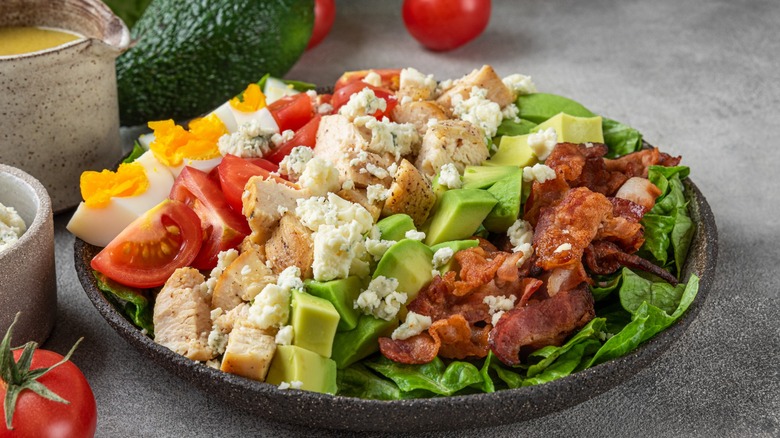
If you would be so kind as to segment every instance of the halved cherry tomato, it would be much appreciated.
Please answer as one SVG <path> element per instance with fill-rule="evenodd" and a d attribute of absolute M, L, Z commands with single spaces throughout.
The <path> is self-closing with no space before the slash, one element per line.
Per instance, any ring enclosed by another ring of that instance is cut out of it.
<path fill-rule="evenodd" d="M 202 230 L 203 243 L 197 257 L 192 261 L 191 266 L 204 270 L 211 269 L 216 265 L 219 252 L 236 247 L 250 231 L 246 219 L 230 207 L 218 185 L 211 180 L 205 172 L 186 166 L 175 181 L 169 198 L 183 202 L 192 208 L 200 219 Z"/>
<path fill-rule="evenodd" d="M 164 200 L 129 225 L 91 260 L 91 267 L 118 282 L 132 287 L 147 288 L 161 286 L 177 268 L 190 265 L 201 249 L 202 239 L 201 221 L 196 213 L 182 202 L 171 200 Z"/>
<path fill-rule="evenodd" d="M 281 132 L 290 129 L 295 131 L 308 122 L 314 115 L 314 110 L 310 97 L 305 93 L 301 93 L 291 96 L 287 96 L 279 99 L 270 104 L 268 108 L 278 125 Z"/>
<path fill-rule="evenodd" d="M 382 83 L 382 88 L 386 88 L 392 91 L 398 91 L 400 84 L 400 69 L 374 69 L 368 70 L 350 71 L 343 73 L 341 77 L 337 80 L 334 86 L 334 92 L 354 82 L 361 81 L 372 71 L 380 76 Z"/>
<path fill-rule="evenodd" d="M 314 148 L 316 141 L 316 136 L 320 121 L 322 116 L 318 114 L 311 120 L 297 131 L 291 140 L 288 141 L 281 145 L 266 156 L 266 159 L 273 163 L 280 163 L 290 152 L 295 146 L 308 146 Z"/>
<path fill-rule="evenodd" d="M 278 171 L 279 166 L 276 164 L 266 159 L 262 158 L 241 158 L 249 162 L 270 172 L 274 172 Z"/>
<path fill-rule="evenodd" d="M 336 14 L 335 0 L 315 0 L 314 13 L 315 11 L 315 19 L 311 37 L 306 49 L 310 49 L 318 45 L 328 34 L 335 20 Z"/>
<path fill-rule="evenodd" d="M 272 177 L 278 182 L 286 184 L 292 184 L 278 176 L 272 175 L 270 171 L 253 163 L 254 159 L 247 159 L 228 154 L 224 157 L 222 161 L 215 170 L 217 170 L 222 191 L 227 202 L 234 211 L 241 213 L 243 208 L 242 197 L 247 181 L 254 176 L 260 176 L 264 179 Z M 265 160 L 266 163 L 272 164 Z"/>
<path fill-rule="evenodd" d="M 366 88 L 373 90 L 376 96 L 385 100 L 387 105 L 385 111 L 377 111 L 374 115 L 377 119 L 381 119 L 384 115 L 391 119 L 389 115 L 398 103 L 398 101 L 393 92 L 387 89 L 372 86 L 361 81 L 356 81 L 346 85 L 334 92 L 331 103 L 335 111 L 348 102 L 352 95 L 361 91 Z"/>

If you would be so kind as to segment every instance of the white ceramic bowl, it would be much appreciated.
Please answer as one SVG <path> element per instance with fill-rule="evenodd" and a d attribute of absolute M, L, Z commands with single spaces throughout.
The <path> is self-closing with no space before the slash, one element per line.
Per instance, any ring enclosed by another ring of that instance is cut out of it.
<path fill-rule="evenodd" d="M 14 329 L 13 345 L 18 345 L 31 340 L 41 343 L 48 337 L 53 327 L 56 316 L 57 297 L 52 206 L 48 193 L 40 182 L 28 174 L 14 167 L 0 164 L 0 203 L 15 209 L 25 222 L 27 229 L 16 243 L 0 251 L 0 335 L 4 334 L 12 322 L 17 312 L 22 312 Z"/>

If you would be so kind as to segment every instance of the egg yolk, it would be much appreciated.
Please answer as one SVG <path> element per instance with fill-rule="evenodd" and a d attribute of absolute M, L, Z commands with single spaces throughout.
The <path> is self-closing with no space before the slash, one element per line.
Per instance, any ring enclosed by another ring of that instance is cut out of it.
<path fill-rule="evenodd" d="M 80 186 L 82 197 L 88 207 L 100 208 L 108 205 L 112 197 L 132 197 L 145 193 L 149 186 L 149 182 L 144 167 L 137 163 L 122 163 L 116 171 L 104 170 L 100 172 L 94 171 L 84 171 L 80 178 Z"/>
<path fill-rule="evenodd" d="M 165 165 L 173 167 L 180 166 L 184 159 L 207 160 L 221 156 L 217 144 L 220 137 L 228 132 L 221 120 L 214 113 L 203 118 L 193 119 L 189 124 L 189 130 L 185 130 L 182 126 L 176 124 L 171 120 L 149 122 L 148 126 L 154 131 L 154 140 L 150 145 L 150 149 L 158 160 Z"/>
<path fill-rule="evenodd" d="M 242 112 L 254 112 L 265 107 L 266 105 L 266 99 L 258 84 L 252 83 L 242 92 L 242 100 L 239 96 L 235 97 L 230 100 L 230 105 L 235 109 Z"/>

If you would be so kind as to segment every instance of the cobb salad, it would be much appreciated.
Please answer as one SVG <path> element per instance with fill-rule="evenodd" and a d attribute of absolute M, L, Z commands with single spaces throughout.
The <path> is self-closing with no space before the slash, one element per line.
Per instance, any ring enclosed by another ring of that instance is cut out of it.
<path fill-rule="evenodd" d="M 486 392 L 547 382 L 623 355 L 675 322 L 696 296 L 699 278 L 679 279 L 695 227 L 689 216 L 682 181 L 690 172 L 679 159 L 644 145 L 638 131 L 596 114 L 569 98 L 538 92 L 530 77 L 515 74 L 502 78 L 487 64 L 460 78 L 440 81 L 413 68 L 346 72 L 328 94 L 315 92 L 314 85 L 266 77 L 206 116 L 182 126 L 171 120 L 149 122 L 151 133 L 140 137 L 131 156 L 116 171 L 84 172 L 81 181 L 83 201 L 67 226 L 78 238 L 103 248 L 91 262 L 100 289 L 129 319 L 156 342 L 177 353 L 223 371 L 287 388 L 367 398 L 396 399 Z"/>

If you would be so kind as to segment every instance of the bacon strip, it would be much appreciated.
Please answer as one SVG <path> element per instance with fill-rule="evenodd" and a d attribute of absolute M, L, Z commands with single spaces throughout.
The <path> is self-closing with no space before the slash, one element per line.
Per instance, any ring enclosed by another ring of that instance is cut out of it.
<path fill-rule="evenodd" d="M 489 339 L 490 350 L 504 363 L 511 366 L 520 364 L 520 358 L 537 349 L 550 345 L 561 345 L 570 334 L 587 324 L 595 315 L 592 295 L 586 285 L 582 284 L 578 289 L 562 291 L 554 296 L 540 301 L 530 301 L 526 307 L 518 307 L 506 313 L 498 322 L 490 334 Z"/>
<path fill-rule="evenodd" d="M 604 275 L 613 273 L 622 266 L 651 273 L 676 286 L 678 282 L 677 278 L 664 269 L 659 267 L 647 260 L 636 255 L 625 253 L 616 244 L 606 241 L 598 241 L 589 246 L 585 252 L 585 260 L 590 270 L 597 274 Z"/>

